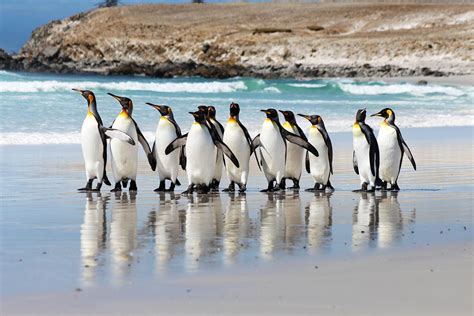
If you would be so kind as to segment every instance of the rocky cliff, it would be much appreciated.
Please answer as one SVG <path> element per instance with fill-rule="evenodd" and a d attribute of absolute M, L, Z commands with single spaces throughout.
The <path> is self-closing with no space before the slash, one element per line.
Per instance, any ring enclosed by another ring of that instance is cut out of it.
<path fill-rule="evenodd" d="M 35 30 L 18 55 L 9 60 L 9 65 L 29 71 L 68 73 L 133 74 L 163 77 L 178 76 L 199 76 L 222 78 L 236 76 L 254 76 L 268 78 L 293 77 L 343 77 L 470 74 L 474 73 L 474 5 L 397 5 L 273 4 L 207 4 L 122 6 L 111 8 L 103 8 L 75 15 L 61 21 L 53 21 Z"/>

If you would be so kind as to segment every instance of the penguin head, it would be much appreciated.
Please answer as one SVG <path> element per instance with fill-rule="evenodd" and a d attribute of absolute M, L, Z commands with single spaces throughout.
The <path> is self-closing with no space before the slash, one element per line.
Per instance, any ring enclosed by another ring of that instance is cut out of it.
<path fill-rule="evenodd" d="M 199 110 L 194 112 L 189 112 L 190 114 L 194 116 L 195 122 L 196 122 L 200 124 L 206 124 L 206 116 L 205 112 Z"/>
<path fill-rule="evenodd" d="M 155 109 L 159 111 L 162 116 L 166 116 L 172 114 L 172 112 L 171 107 L 164 105 L 157 105 L 152 103 L 148 103 L 148 101 L 146 104 L 151 106 L 155 108 Z"/>
<path fill-rule="evenodd" d="M 392 123 L 396 122 L 395 121 L 395 114 L 392 109 L 388 108 L 384 108 L 379 112 L 371 115 L 371 117 L 377 116 L 385 118 L 386 120 L 391 122 Z"/>
<path fill-rule="evenodd" d="M 73 89 L 71 90 L 76 91 L 80 93 L 87 101 L 88 105 L 92 104 L 96 100 L 93 92 L 89 90 L 85 90 Z"/>
<path fill-rule="evenodd" d="M 208 106 L 207 109 L 207 114 L 210 119 L 215 119 L 216 115 L 216 110 L 214 106 Z"/>
<path fill-rule="evenodd" d="M 283 115 L 286 121 L 293 125 L 297 124 L 296 123 L 295 116 L 293 112 L 291 111 L 284 111 L 280 110 L 280 111 Z"/>
<path fill-rule="evenodd" d="M 123 97 L 115 95 L 111 93 L 106 93 L 109 95 L 113 97 L 119 102 L 122 107 L 122 111 L 126 112 L 127 114 L 131 116 L 132 114 L 133 108 L 133 104 L 132 100 L 126 97 Z"/>
<path fill-rule="evenodd" d="M 322 118 L 318 115 L 312 115 L 298 114 L 298 116 L 304 117 L 306 119 L 314 126 L 316 126 L 322 124 L 323 124 Z"/>
<path fill-rule="evenodd" d="M 199 105 L 198 107 L 198 111 L 203 112 L 206 117 L 208 114 L 208 106 L 204 105 Z"/>
<path fill-rule="evenodd" d="M 273 121 L 277 122 L 279 121 L 278 116 L 278 114 L 276 110 L 271 108 L 267 109 L 265 109 L 259 110 L 266 114 L 267 118 Z"/>
<path fill-rule="evenodd" d="M 365 109 L 360 109 L 357 111 L 356 118 L 356 122 L 365 122 L 366 116 L 366 109 L 364 108 Z"/>
<path fill-rule="evenodd" d="M 232 102 L 230 105 L 230 116 L 233 117 L 237 117 L 239 115 L 240 111 L 240 109 L 239 104 Z"/>

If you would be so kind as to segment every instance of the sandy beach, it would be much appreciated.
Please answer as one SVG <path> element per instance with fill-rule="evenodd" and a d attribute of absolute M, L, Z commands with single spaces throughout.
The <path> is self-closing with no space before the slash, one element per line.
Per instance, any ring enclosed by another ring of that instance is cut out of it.
<path fill-rule="evenodd" d="M 399 182 L 402 191 L 395 193 L 360 194 L 351 192 L 359 184 L 351 165 L 351 135 L 347 133 L 331 133 L 335 150 L 335 174 L 332 181 L 337 190 L 332 194 L 315 194 L 302 191 L 267 195 L 257 192 L 264 184 L 263 175 L 254 170 L 249 181 L 249 191 L 244 195 L 179 196 L 186 182 L 183 172 L 180 177 L 184 185 L 173 195 L 158 195 L 151 190 L 157 186 L 157 178 L 146 167 L 145 158 L 141 157 L 137 194 L 110 194 L 106 186 L 100 194 L 77 193 L 76 189 L 84 184 L 80 145 L 44 145 L 0 146 L 2 179 L 1 258 L 1 314 L 199 314 L 283 314 L 382 315 L 472 315 L 472 281 L 473 127 L 403 129 L 405 139 L 410 145 L 419 167 L 415 173 L 405 162 Z M 313 184 L 306 174 L 301 181 L 305 189 Z"/>

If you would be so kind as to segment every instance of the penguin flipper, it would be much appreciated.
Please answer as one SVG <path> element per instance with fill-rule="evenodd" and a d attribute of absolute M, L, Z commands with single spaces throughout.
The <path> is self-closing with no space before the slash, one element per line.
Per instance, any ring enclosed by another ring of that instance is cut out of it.
<path fill-rule="evenodd" d="M 307 141 L 305 140 L 301 137 L 286 130 L 282 128 L 280 130 L 283 137 L 288 141 L 301 147 L 306 149 L 312 154 L 318 158 L 319 154 L 316 148 Z"/>
<path fill-rule="evenodd" d="M 239 162 L 237 158 L 234 154 L 226 144 L 219 140 L 216 140 L 215 143 L 216 147 L 224 153 L 232 162 L 238 169 L 239 167 Z"/>
<path fill-rule="evenodd" d="M 181 150 L 180 156 L 179 159 L 179 163 L 182 169 L 185 170 L 186 168 L 187 158 L 185 152 L 185 146 L 183 146 Z"/>
<path fill-rule="evenodd" d="M 186 144 L 188 133 L 187 133 L 183 135 L 179 137 L 178 137 L 168 145 L 165 149 L 165 154 L 167 155 L 169 154 L 177 148 L 185 146 Z M 180 157 L 180 161 L 181 163 L 181 159 Z"/>
<path fill-rule="evenodd" d="M 251 147 L 251 155 L 258 147 L 262 146 L 262 144 L 260 138 L 260 134 L 259 134 L 252 140 Z"/>
<path fill-rule="evenodd" d="M 147 156 L 151 168 L 154 172 L 156 170 L 156 166 L 157 164 L 156 159 L 152 151 L 151 150 L 149 145 L 146 139 L 140 130 L 137 123 L 132 118 L 132 122 L 134 123 L 136 130 L 138 138 L 138 140 L 142 146 Z"/>
<path fill-rule="evenodd" d="M 360 128 L 366 139 L 370 147 L 369 151 L 369 155 L 371 172 L 373 176 L 378 177 L 378 173 L 380 161 L 380 156 L 379 149 L 376 137 L 375 136 L 372 129 L 369 125 L 365 124 L 359 124 Z"/>
<path fill-rule="evenodd" d="M 404 151 L 407 155 L 407 156 L 411 163 L 415 171 L 416 169 L 416 163 L 412 154 L 407 144 L 404 141 L 402 142 Z"/>
<path fill-rule="evenodd" d="M 135 145 L 135 142 L 132 137 L 131 137 L 127 134 L 121 131 L 116 129 L 108 128 L 102 126 L 99 128 L 101 128 L 107 138 L 113 138 L 118 139 L 122 141 L 126 142 L 132 145 Z"/>
<path fill-rule="evenodd" d="M 305 156 L 305 166 L 307 173 L 310 173 L 311 172 L 310 167 L 309 155 L 308 151 L 306 151 Z"/>
<path fill-rule="evenodd" d="M 353 168 L 356 174 L 359 175 L 359 171 L 358 164 L 356 156 L 355 151 L 353 151 Z"/>

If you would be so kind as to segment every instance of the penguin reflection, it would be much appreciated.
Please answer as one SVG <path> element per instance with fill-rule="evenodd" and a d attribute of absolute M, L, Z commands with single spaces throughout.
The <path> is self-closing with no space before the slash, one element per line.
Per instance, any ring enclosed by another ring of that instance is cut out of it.
<path fill-rule="evenodd" d="M 95 282 L 95 275 L 98 262 L 98 257 L 105 248 L 106 244 L 107 227 L 106 220 L 106 208 L 109 197 L 107 196 L 104 197 L 98 192 L 96 200 L 91 192 L 87 192 L 85 209 L 84 214 L 84 220 L 81 226 L 81 234 L 80 238 L 81 246 L 81 275 L 83 286 L 92 286 Z"/>
<path fill-rule="evenodd" d="M 305 221 L 307 233 L 307 245 L 309 253 L 314 253 L 321 249 L 325 250 L 329 249 L 332 233 L 332 207 L 330 201 L 331 193 L 317 192 L 305 211 Z"/>
<path fill-rule="evenodd" d="M 378 246 L 381 248 L 386 248 L 391 246 L 395 243 L 399 241 L 401 237 L 403 228 L 402 216 L 402 212 L 397 198 L 398 192 L 390 192 L 388 196 L 386 190 L 382 195 L 378 204 L 378 225 L 377 229 L 378 235 Z"/>
<path fill-rule="evenodd" d="M 386 248 L 391 246 L 400 241 L 403 230 L 403 222 L 402 211 L 398 202 L 397 196 L 398 192 L 388 192 L 384 191 L 380 197 L 376 197 L 374 193 L 369 194 L 365 193 L 361 193 L 361 198 L 357 207 L 355 208 L 353 218 L 353 249 L 358 250 L 362 248 L 366 245 L 377 246 L 381 248 Z M 409 221 L 414 222 L 414 211 Z"/>
<path fill-rule="evenodd" d="M 304 226 L 302 208 L 301 203 L 300 196 L 298 192 L 291 192 L 290 194 L 282 195 L 281 198 L 281 205 L 284 215 L 284 245 L 285 249 L 290 251 L 294 249 L 297 244 L 303 239 L 304 232 L 303 228 Z"/>
<path fill-rule="evenodd" d="M 170 199 L 164 199 L 160 198 L 160 207 L 158 212 L 156 212 L 154 230 L 155 228 L 155 245 L 156 267 L 157 272 L 165 269 L 168 263 L 176 253 L 180 235 L 180 224 L 178 206 L 178 201 L 175 199 L 173 194 Z"/>
<path fill-rule="evenodd" d="M 273 253 L 278 247 L 281 242 L 284 238 L 285 222 L 285 218 L 282 206 L 282 201 L 281 197 L 272 194 L 268 194 L 268 199 L 265 205 L 261 210 L 260 215 L 261 220 L 260 237 L 260 248 L 261 256 L 265 259 L 271 259 Z"/>
<path fill-rule="evenodd" d="M 136 246 L 137 233 L 136 192 L 123 193 L 116 193 L 115 200 L 112 211 L 112 216 L 110 228 L 110 242 L 112 258 L 112 271 L 115 278 L 113 279 L 119 284 L 121 284 L 124 276 L 128 273 L 132 262 L 133 252 Z"/>
<path fill-rule="evenodd" d="M 240 194 L 236 196 L 233 194 L 230 195 L 230 200 L 226 209 L 223 232 L 223 240 L 224 260 L 226 264 L 230 264 L 234 262 L 240 249 L 246 246 L 246 238 L 249 234 L 249 218 L 247 201 L 245 194 Z"/>
<path fill-rule="evenodd" d="M 375 234 L 378 213 L 377 210 L 377 201 L 374 192 L 360 192 L 360 199 L 354 210 L 353 215 L 352 238 L 352 250 L 357 251 L 372 245 L 371 241 L 375 240 L 374 236 Z"/>
<path fill-rule="evenodd" d="M 185 235 L 186 268 L 190 271 L 196 270 L 199 266 L 200 260 L 216 251 L 215 238 L 223 224 L 218 222 L 221 218 L 222 209 L 219 208 L 220 203 L 219 196 L 199 195 L 197 196 L 191 196 L 187 206 L 186 214 Z"/>

